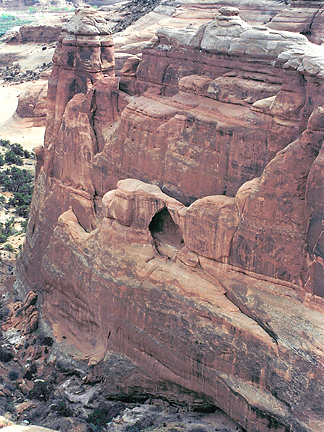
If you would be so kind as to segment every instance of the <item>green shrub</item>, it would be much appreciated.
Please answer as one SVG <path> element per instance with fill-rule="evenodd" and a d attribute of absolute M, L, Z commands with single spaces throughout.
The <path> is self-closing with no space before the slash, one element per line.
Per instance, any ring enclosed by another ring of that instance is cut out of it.
<path fill-rule="evenodd" d="M 16 167 L 12 167 L 0 172 L 0 183 L 5 190 L 12 192 L 14 196 L 9 200 L 8 204 L 14 206 L 16 209 L 16 213 L 20 216 L 27 218 L 29 213 L 29 209 L 32 197 L 33 191 L 33 177 L 31 173 L 24 169 L 21 169 Z"/>
<path fill-rule="evenodd" d="M 16 212 L 19 216 L 27 218 L 29 213 L 29 208 L 31 201 L 31 195 L 27 193 L 16 192 L 15 194 L 14 192 L 14 197 L 9 200 L 9 204 L 16 208 Z"/>
<path fill-rule="evenodd" d="M 107 411 L 105 410 L 99 409 L 95 409 L 92 413 L 88 415 L 87 420 L 88 423 L 93 425 L 100 430 L 100 429 L 104 427 L 109 420 L 109 416 Z"/>
<path fill-rule="evenodd" d="M 45 401 L 45 402 L 49 400 L 51 395 L 53 392 L 53 386 L 49 383 L 46 382 L 42 380 L 34 382 L 34 384 L 33 388 L 29 393 L 29 397 L 33 399 L 36 399 L 41 401 Z"/>
<path fill-rule="evenodd" d="M 74 413 L 72 409 L 69 407 L 68 407 L 65 399 L 59 401 L 53 408 L 57 413 L 59 416 L 68 417 L 72 417 Z"/>
<path fill-rule="evenodd" d="M 4 246 L 4 249 L 9 252 L 15 252 L 15 250 L 11 244 L 10 243 L 6 243 Z"/>
<path fill-rule="evenodd" d="M 5 243 L 10 235 L 13 233 L 13 228 L 12 226 L 14 222 L 14 220 L 15 219 L 11 218 L 7 220 L 6 220 L 5 224 L 1 223 L 0 224 L 0 243 Z M 5 247 L 6 249 L 6 246 Z"/>
<path fill-rule="evenodd" d="M 21 165 L 19 166 L 23 165 L 23 161 L 21 157 L 16 154 L 13 150 L 8 150 L 5 155 L 5 162 L 8 164 L 12 164 Z"/>
<path fill-rule="evenodd" d="M 10 144 L 10 141 L 7 139 L 0 139 L 0 145 L 4 147 L 9 148 Z"/>
<path fill-rule="evenodd" d="M 25 169 L 21 169 L 16 167 L 12 167 L 0 172 L 0 184 L 4 187 L 5 191 L 16 192 L 32 193 L 33 185 L 33 176 L 30 172 Z"/>
<path fill-rule="evenodd" d="M 20 145 L 22 144 L 16 143 L 12 143 L 10 146 L 11 150 L 17 155 L 23 157 L 24 155 L 24 150 L 22 146 Z"/>
<path fill-rule="evenodd" d="M 21 222 L 21 227 L 23 231 L 26 231 L 28 223 L 28 219 L 25 219 L 25 220 Z"/>
<path fill-rule="evenodd" d="M 14 381 L 18 379 L 19 375 L 18 371 L 16 370 L 10 370 L 8 373 L 8 378 L 12 381 Z"/>
<path fill-rule="evenodd" d="M 0 205 L 11 206 L 15 207 L 16 214 L 27 219 L 29 215 L 29 210 L 33 192 L 33 186 L 34 180 L 33 175 L 29 171 L 14 166 L 1 171 L 0 172 L 0 184 L 3 190 L 12 192 L 13 196 L 7 203 L 6 198 L 2 195 L 0 195 Z M 23 161 L 22 157 L 27 158 L 33 157 L 31 152 L 24 150 L 20 143 L 12 143 L 11 145 L 10 140 L 0 139 L 0 144 L 8 149 L 3 160 L 2 154 L 0 157 L 0 166 L 6 162 L 9 164 L 22 165 Z M 0 243 L 4 243 L 8 237 L 7 232 L 4 232 L 0 223 Z M 26 225 L 22 225 L 22 229 L 26 229 Z"/>

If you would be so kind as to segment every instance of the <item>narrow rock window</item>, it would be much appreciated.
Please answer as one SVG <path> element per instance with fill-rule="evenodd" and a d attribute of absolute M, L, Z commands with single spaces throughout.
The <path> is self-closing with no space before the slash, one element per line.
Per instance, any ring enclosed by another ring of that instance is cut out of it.
<path fill-rule="evenodd" d="M 172 259 L 175 258 L 178 251 L 182 246 L 183 242 L 182 234 L 180 230 L 178 225 L 174 222 L 167 208 L 166 207 L 154 215 L 149 226 L 150 231 L 152 235 L 155 247 L 159 255 Z"/>

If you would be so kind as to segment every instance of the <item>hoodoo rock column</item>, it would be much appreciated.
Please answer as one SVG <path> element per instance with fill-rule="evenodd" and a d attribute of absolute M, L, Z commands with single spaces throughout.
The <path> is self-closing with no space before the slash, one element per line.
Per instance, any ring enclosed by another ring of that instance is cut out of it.
<path fill-rule="evenodd" d="M 42 282 L 40 257 L 47 245 L 60 214 L 71 206 L 77 215 L 79 221 L 85 229 L 90 230 L 94 227 L 94 209 L 95 191 L 92 178 L 93 174 L 92 167 L 94 155 L 103 147 L 103 133 L 106 122 L 111 123 L 118 117 L 118 81 L 114 72 L 114 51 L 110 28 L 104 18 L 97 12 L 89 8 L 76 10 L 74 17 L 64 25 L 53 59 L 53 68 L 48 87 L 47 120 L 44 149 L 37 148 L 37 178 L 34 203 L 31 208 L 28 239 L 22 255 L 23 265 L 21 269 L 32 287 Z"/>

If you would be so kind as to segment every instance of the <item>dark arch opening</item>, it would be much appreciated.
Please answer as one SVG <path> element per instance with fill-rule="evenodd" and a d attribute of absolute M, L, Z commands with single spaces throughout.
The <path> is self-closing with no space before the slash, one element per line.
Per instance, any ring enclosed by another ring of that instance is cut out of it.
<path fill-rule="evenodd" d="M 181 231 L 179 227 L 173 220 L 167 208 L 165 206 L 162 210 L 155 214 L 150 223 L 149 228 L 153 238 L 155 247 L 158 253 L 162 256 L 172 259 L 175 257 L 178 251 L 183 245 L 183 240 Z"/>

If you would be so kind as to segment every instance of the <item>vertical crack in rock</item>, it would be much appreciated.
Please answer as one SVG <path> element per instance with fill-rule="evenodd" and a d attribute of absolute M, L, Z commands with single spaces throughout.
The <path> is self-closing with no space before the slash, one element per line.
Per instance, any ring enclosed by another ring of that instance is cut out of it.
<path fill-rule="evenodd" d="M 96 90 L 93 91 L 93 96 L 92 100 L 91 105 L 89 120 L 90 125 L 92 129 L 95 140 L 95 146 L 92 158 L 93 159 L 95 155 L 99 152 L 99 146 L 97 132 L 95 126 L 95 118 L 97 109 L 96 100 Z"/>
<path fill-rule="evenodd" d="M 314 14 L 309 25 L 308 29 L 305 31 L 303 31 L 300 33 L 308 37 L 309 40 L 313 39 L 312 38 L 312 27 L 314 22 L 316 18 L 323 10 L 323 6 L 321 6 Z"/>
<path fill-rule="evenodd" d="M 269 323 L 271 318 L 260 318 L 257 313 L 253 311 L 246 305 L 236 296 L 234 292 L 228 289 L 218 280 L 218 281 L 226 292 L 225 294 L 226 298 L 232 302 L 243 314 L 257 323 L 272 339 L 278 345 L 278 335 L 274 332 Z"/>

